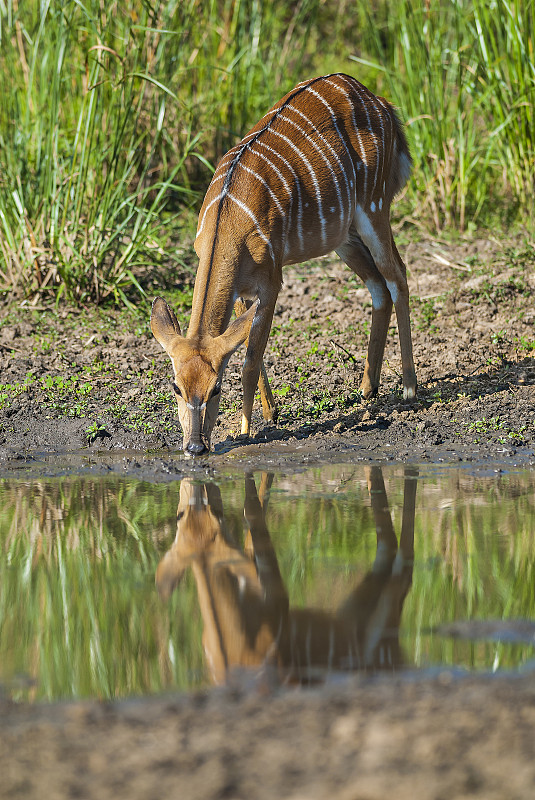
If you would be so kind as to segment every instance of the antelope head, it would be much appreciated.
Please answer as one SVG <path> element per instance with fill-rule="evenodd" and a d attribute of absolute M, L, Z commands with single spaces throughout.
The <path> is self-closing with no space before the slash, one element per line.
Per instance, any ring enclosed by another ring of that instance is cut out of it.
<path fill-rule="evenodd" d="M 209 452 L 211 435 L 218 414 L 223 373 L 231 356 L 248 337 L 258 303 L 254 303 L 247 311 L 230 324 L 222 334 L 215 336 L 205 333 L 188 338 L 183 336 L 176 316 L 166 301 L 159 297 L 154 300 L 151 316 L 151 329 L 156 339 L 170 357 L 174 371 L 173 390 L 177 399 L 179 419 L 183 433 L 183 451 L 194 456 Z"/>

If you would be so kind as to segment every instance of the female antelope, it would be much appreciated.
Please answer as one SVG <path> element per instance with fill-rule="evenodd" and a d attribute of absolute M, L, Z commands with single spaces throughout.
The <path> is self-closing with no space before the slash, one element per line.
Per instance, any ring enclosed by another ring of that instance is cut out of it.
<path fill-rule="evenodd" d="M 187 335 L 183 337 L 174 312 L 161 297 L 154 301 L 151 318 L 152 332 L 172 360 L 176 395 L 184 438 L 184 450 L 192 454 L 207 452 L 218 411 L 223 373 L 232 353 L 247 339 L 242 377 L 243 393 L 242 434 L 249 435 L 254 394 L 259 381 L 264 419 L 275 419 L 275 406 L 262 361 L 281 284 L 283 266 L 311 259 L 334 250 L 364 282 L 372 297 L 372 325 L 361 390 L 365 399 L 377 391 L 392 306 L 396 309 L 401 349 L 404 400 L 416 396 L 416 379 L 412 350 L 406 270 L 395 245 L 389 219 L 391 202 L 410 176 L 411 158 L 403 130 L 392 106 L 353 78 L 343 74 L 333 74 L 302 82 L 280 100 L 219 163 L 207 192 L 199 217 L 195 248 L 200 260 L 194 288 L 192 312 Z M 230 324 L 233 307 L 239 311 L 251 306 Z"/>

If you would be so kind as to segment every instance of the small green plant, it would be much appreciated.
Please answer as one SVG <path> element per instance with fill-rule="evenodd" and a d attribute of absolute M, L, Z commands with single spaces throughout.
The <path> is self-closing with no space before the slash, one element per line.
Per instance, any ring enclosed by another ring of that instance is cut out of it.
<path fill-rule="evenodd" d="M 100 438 L 104 435 L 107 434 L 106 427 L 96 422 L 94 422 L 86 428 L 85 432 L 87 437 L 88 443 L 93 443 L 96 439 Z"/>
<path fill-rule="evenodd" d="M 502 444 L 513 442 L 517 444 L 522 444 L 524 440 L 524 432 L 526 429 L 526 424 L 517 429 L 508 429 L 506 423 L 497 416 L 496 417 L 486 418 L 475 420 L 469 423 L 463 423 L 466 427 L 468 432 L 475 433 L 476 437 L 473 443 L 480 443 L 482 435 L 486 437 L 495 435 L 498 442 Z"/>
<path fill-rule="evenodd" d="M 526 335 L 522 335 L 516 339 L 516 347 L 518 351 L 522 351 L 528 353 L 535 351 L 535 339 L 529 339 Z"/>
<path fill-rule="evenodd" d="M 436 333 L 438 329 L 436 325 L 433 324 L 437 314 L 437 309 L 435 308 L 436 298 L 426 298 L 425 299 L 413 298 L 412 303 L 416 311 L 417 309 L 418 319 L 417 328 L 420 330 L 427 330 L 432 334 Z"/>

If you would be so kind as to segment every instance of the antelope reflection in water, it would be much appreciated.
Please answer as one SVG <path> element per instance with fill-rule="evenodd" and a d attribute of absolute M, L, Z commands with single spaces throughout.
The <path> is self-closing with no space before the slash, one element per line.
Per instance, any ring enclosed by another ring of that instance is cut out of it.
<path fill-rule="evenodd" d="M 168 599 L 188 566 L 193 570 L 204 625 L 203 644 L 213 681 L 217 684 L 225 683 L 231 670 L 237 667 L 254 668 L 269 665 L 277 668 L 281 681 L 307 683 L 325 676 L 326 671 L 395 669 L 404 665 L 398 634 L 403 603 L 411 585 L 414 550 L 414 522 L 417 470 L 405 469 L 402 523 L 399 544 L 392 523 L 381 468 L 367 468 L 367 479 L 377 538 L 376 557 L 370 570 L 349 595 L 341 607 L 333 613 L 311 608 L 291 608 L 265 518 L 269 490 L 274 476 L 263 473 L 258 494 L 253 476 L 246 474 L 244 512 L 247 533 L 243 550 L 230 534 L 224 522 L 222 501 L 218 487 L 212 483 L 199 484 L 185 478 L 181 484 L 175 541 L 158 566 L 156 574 L 157 589 L 164 600 Z"/>

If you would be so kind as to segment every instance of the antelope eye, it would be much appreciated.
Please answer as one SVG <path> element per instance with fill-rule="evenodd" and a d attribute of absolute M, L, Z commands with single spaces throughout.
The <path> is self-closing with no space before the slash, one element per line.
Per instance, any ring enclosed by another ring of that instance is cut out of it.
<path fill-rule="evenodd" d="M 182 394 L 176 383 L 174 381 L 171 383 L 173 391 L 176 395 L 181 397 L 182 395 Z"/>
<path fill-rule="evenodd" d="M 221 390 L 221 383 L 219 380 L 215 385 L 211 393 L 210 398 L 211 399 L 215 397 L 220 394 Z"/>

